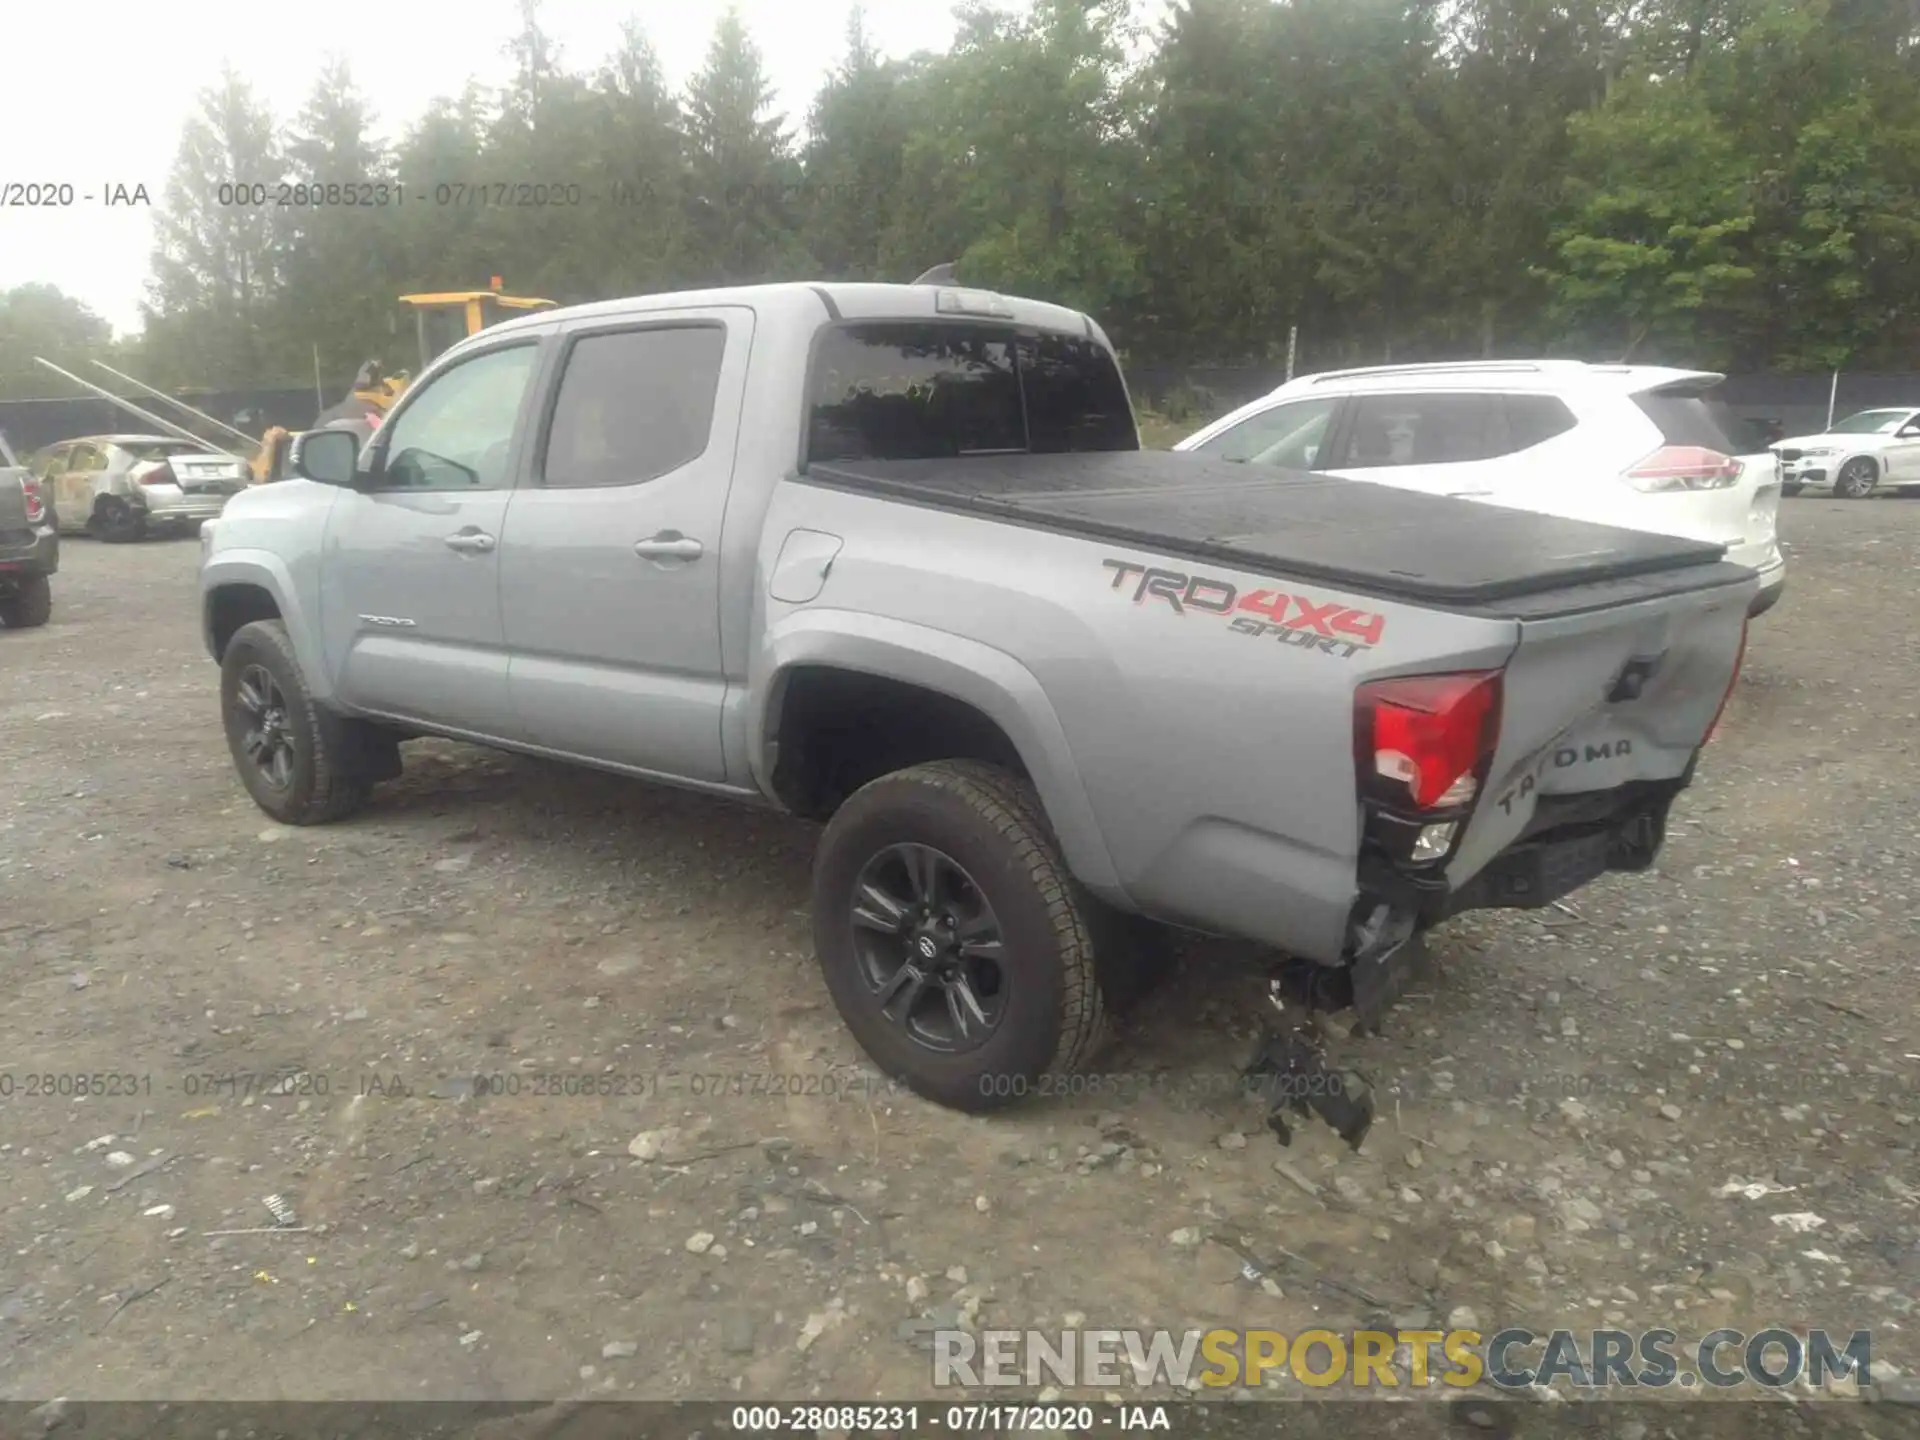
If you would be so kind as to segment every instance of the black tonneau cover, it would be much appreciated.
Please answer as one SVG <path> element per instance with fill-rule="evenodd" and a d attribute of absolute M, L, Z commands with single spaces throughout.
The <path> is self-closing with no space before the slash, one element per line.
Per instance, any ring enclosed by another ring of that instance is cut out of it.
<path fill-rule="evenodd" d="M 1601 581 L 1620 582 L 1713 564 L 1724 556 L 1725 546 L 1560 518 L 1342 478 L 1233 463 L 1184 453 L 1144 450 L 1048 455 L 987 455 L 935 460 L 812 463 L 799 480 L 1022 524 L 1096 537 L 1255 571 L 1274 570 L 1379 596 L 1453 607 L 1477 607 Z M 1738 567 L 1724 566 L 1726 575 L 1693 574 L 1685 588 L 1738 578 Z"/>

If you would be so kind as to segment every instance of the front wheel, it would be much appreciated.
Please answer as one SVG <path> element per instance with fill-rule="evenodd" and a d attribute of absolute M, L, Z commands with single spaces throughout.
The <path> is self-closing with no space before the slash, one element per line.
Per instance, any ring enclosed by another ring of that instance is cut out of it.
<path fill-rule="evenodd" d="M 51 614 L 51 592 L 50 577 L 43 575 L 29 577 L 19 581 L 13 594 L 0 600 L 0 624 L 8 628 L 31 628 L 47 624 Z"/>
<path fill-rule="evenodd" d="M 364 805 L 371 789 L 367 779 L 344 767 L 345 727 L 315 704 L 302 677 L 283 623 L 271 620 L 246 624 L 231 638 L 222 661 L 221 700 L 225 733 L 239 777 L 258 806 L 276 820 L 293 825 L 322 824 L 342 818 Z"/>
<path fill-rule="evenodd" d="M 1873 492 L 1878 480 L 1878 468 L 1871 459 L 1857 457 L 1847 462 L 1835 479 L 1834 493 L 1837 498 L 1855 499 L 1864 498 Z"/>
<path fill-rule="evenodd" d="M 1070 876 L 1023 780 L 995 767 L 973 761 L 941 761 L 886 775 L 855 792 L 829 822 L 816 855 L 813 890 L 815 945 L 827 985 L 845 1024 L 881 1069 L 916 1092 L 953 1109 L 984 1112 L 1034 1094 L 1068 1093 L 1067 1079 L 1097 1050 L 1104 1035 L 1104 1006 L 1089 915 L 1095 904 Z"/>
<path fill-rule="evenodd" d="M 1782 493 L 1784 497 L 1791 497 L 1799 495 L 1803 488 L 1801 484 L 1797 483 L 1783 483 L 1782 488 Z"/>

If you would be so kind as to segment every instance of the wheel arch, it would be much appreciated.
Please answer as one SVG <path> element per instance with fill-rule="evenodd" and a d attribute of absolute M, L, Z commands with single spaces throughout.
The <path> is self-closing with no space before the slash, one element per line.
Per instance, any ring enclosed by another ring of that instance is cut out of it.
<path fill-rule="evenodd" d="M 264 619 L 279 619 L 286 629 L 309 693 L 317 700 L 332 700 L 330 679 L 319 642 L 299 601 L 293 581 L 282 560 L 269 552 L 225 552 L 206 563 L 201 572 L 203 641 L 211 658 L 221 661 L 232 636 L 245 624 Z"/>
<path fill-rule="evenodd" d="M 794 766 L 808 763 L 794 751 L 810 718 L 808 690 L 825 685 L 831 695 L 917 707 L 892 712 L 885 718 L 930 713 L 956 729 L 931 737 L 932 749 L 948 738 L 979 742 L 939 756 L 903 746 L 903 764 L 942 758 L 1000 759 L 991 752 L 995 736 L 1035 787 L 1070 870 L 1094 894 L 1123 905 L 1127 902 L 1059 718 L 1037 679 L 1014 657 L 978 642 L 915 624 L 846 612 L 807 610 L 771 631 L 757 657 L 749 691 L 761 699 L 748 718 L 748 754 L 754 780 L 762 792 L 794 807 Z M 888 763 L 878 774 L 902 768 Z"/>

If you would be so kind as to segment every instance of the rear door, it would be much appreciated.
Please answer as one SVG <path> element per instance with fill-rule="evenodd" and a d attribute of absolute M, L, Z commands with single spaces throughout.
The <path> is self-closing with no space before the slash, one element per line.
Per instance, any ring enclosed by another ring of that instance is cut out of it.
<path fill-rule="evenodd" d="M 720 647 L 721 540 L 754 324 L 751 309 L 725 305 L 575 325 L 563 332 L 555 382 L 546 401 L 529 475 L 507 513 L 502 545 L 501 598 L 512 696 L 530 742 L 573 756 L 689 780 L 725 782 L 721 725 L 726 686 Z"/>
<path fill-rule="evenodd" d="M 1499 393 L 1435 391 L 1366 394 L 1353 397 L 1327 463 L 1319 467 L 1336 474 L 1431 493 L 1500 501 L 1504 484 L 1501 468 L 1488 463 L 1513 450 L 1503 398 Z M 1540 508 L 1537 496 L 1525 507 Z"/>

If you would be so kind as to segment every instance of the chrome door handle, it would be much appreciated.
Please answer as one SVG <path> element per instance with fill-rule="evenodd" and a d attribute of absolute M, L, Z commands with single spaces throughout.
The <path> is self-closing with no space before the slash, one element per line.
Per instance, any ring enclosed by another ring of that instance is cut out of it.
<path fill-rule="evenodd" d="M 462 532 L 445 537 L 445 542 L 448 547 L 457 551 L 472 553 L 483 553 L 492 551 L 497 543 L 491 534 L 471 532 Z"/>
<path fill-rule="evenodd" d="M 665 533 L 635 543 L 634 550 L 637 556 L 650 559 L 698 559 L 705 551 L 700 541 L 672 532 Z"/>

